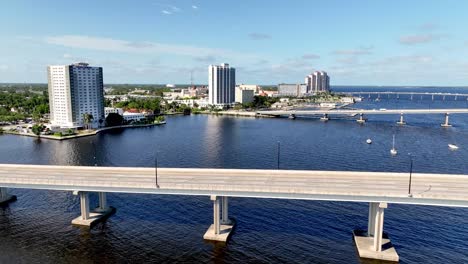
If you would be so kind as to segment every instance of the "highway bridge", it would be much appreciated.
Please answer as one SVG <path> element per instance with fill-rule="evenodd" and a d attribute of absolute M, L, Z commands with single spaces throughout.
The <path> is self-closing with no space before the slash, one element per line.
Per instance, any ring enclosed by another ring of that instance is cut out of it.
<path fill-rule="evenodd" d="M 446 127 L 450 126 L 449 121 L 449 114 L 468 114 L 468 108 L 440 109 L 389 109 L 381 108 L 379 109 L 339 109 L 295 110 L 283 110 L 261 111 L 256 112 L 257 115 L 282 116 L 287 116 L 291 118 L 294 118 L 298 116 L 321 116 L 321 120 L 326 121 L 330 120 L 330 115 L 343 116 L 350 116 L 348 117 L 359 116 L 356 122 L 364 123 L 365 121 L 364 115 L 400 115 L 400 120 L 396 123 L 405 124 L 404 115 L 410 114 L 414 115 L 429 114 L 444 114 L 445 118 L 445 122 L 440 125 Z"/>
<path fill-rule="evenodd" d="M 435 206 L 468 207 L 468 175 L 407 173 L 370 172 L 327 171 L 273 170 L 167 168 L 98 167 L 0 164 L 0 202 L 5 204 L 14 200 L 15 196 L 9 195 L 6 188 L 18 188 L 69 191 L 79 196 L 82 214 L 71 222 L 76 225 L 89 226 L 108 217 L 115 211 L 107 205 L 106 193 L 128 193 L 178 195 L 198 195 L 210 197 L 213 202 L 213 223 L 203 237 L 209 240 L 226 241 L 231 234 L 235 223 L 228 215 L 228 197 L 236 197 L 313 200 L 369 203 L 369 216 L 367 233 L 355 233 L 355 242 L 361 257 L 398 261 L 398 255 L 388 239 L 383 234 L 384 209 L 390 204 L 406 204 Z M 91 211 L 88 195 L 91 191 L 99 194 L 99 205 Z"/>
<path fill-rule="evenodd" d="M 421 98 L 423 97 L 427 98 L 429 97 L 433 100 L 439 98 L 443 100 L 447 98 L 452 98 L 455 100 L 468 100 L 468 94 L 464 93 L 452 93 L 430 92 L 406 92 L 384 91 L 380 92 L 372 91 L 356 91 L 354 92 L 338 92 L 337 94 L 349 95 L 350 96 L 357 96 L 371 98 L 371 97 L 378 98 L 394 98 L 398 99 L 402 96 L 407 96 L 405 97 L 411 99 L 419 97 Z"/>

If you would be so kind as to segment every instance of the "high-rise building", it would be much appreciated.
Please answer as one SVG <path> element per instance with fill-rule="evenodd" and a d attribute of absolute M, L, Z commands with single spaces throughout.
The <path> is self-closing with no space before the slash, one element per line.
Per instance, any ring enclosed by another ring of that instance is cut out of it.
<path fill-rule="evenodd" d="M 52 126 L 67 127 L 80 127 L 85 125 L 83 118 L 85 114 L 89 114 L 93 116 L 90 126 L 97 127 L 100 120 L 104 121 L 104 103 L 103 80 L 103 74 L 102 67 L 91 67 L 86 63 L 79 63 L 71 65 L 48 66 L 48 86 L 50 110 L 50 121 Z"/>
<path fill-rule="evenodd" d="M 305 82 L 307 86 L 308 93 L 330 92 L 329 85 L 329 77 L 326 72 L 322 71 L 316 71 L 305 77 Z"/>
<path fill-rule="evenodd" d="M 219 106 L 227 106 L 233 104 L 235 101 L 235 88 L 236 84 L 235 77 L 235 68 L 230 68 L 228 63 L 224 63 L 220 65 L 209 65 L 209 104 Z"/>

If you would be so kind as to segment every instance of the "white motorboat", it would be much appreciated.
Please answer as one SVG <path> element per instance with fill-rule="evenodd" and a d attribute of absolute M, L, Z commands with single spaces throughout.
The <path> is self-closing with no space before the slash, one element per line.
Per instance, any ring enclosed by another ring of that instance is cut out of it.
<path fill-rule="evenodd" d="M 370 138 L 366 140 L 367 145 L 368 144 L 371 144 L 372 142 L 372 140 Z"/>
<path fill-rule="evenodd" d="M 393 135 L 393 140 L 392 149 L 390 151 L 391 155 L 397 155 L 397 151 L 395 147 L 395 135 Z"/>
<path fill-rule="evenodd" d="M 457 150 L 459 147 L 457 145 L 453 144 L 448 144 L 449 149 L 453 150 Z"/>

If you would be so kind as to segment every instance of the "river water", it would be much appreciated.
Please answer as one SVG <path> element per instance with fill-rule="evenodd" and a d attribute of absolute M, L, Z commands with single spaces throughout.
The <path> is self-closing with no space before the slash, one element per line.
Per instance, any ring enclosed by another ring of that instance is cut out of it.
<path fill-rule="evenodd" d="M 230 201 L 230 214 L 239 223 L 228 245 L 205 242 L 202 237 L 212 220 L 212 205 L 208 197 L 168 196 L 126 194 L 108 194 L 108 202 L 118 210 L 108 221 L 88 230 L 72 227 L 70 221 L 79 215 L 79 200 L 69 192 L 13 189 L 12 193 L 18 196 L 18 201 L 0 209 L 0 263 L 7 263 L 235 263 L 360 263 L 352 238 L 351 230 L 358 228 L 366 228 L 368 205 L 363 203 L 234 198 Z M 449 116 L 453 127 L 446 129 L 440 127 L 444 115 L 415 115 L 406 117 L 408 125 L 401 127 L 395 124 L 399 116 L 369 116 L 366 125 L 359 125 L 353 120 L 331 120 L 325 123 L 312 118 L 285 119 L 264 118 L 260 119 L 196 115 L 169 117 L 165 126 L 106 132 L 96 136 L 59 142 L 9 135 L 0 135 L 0 163 L 118 166 L 153 166 L 155 154 L 161 167 L 197 167 L 273 169 L 277 167 L 277 142 L 281 143 L 280 168 L 285 169 L 392 171 L 409 172 L 409 152 L 413 156 L 415 172 L 454 173 L 468 174 L 468 116 L 460 115 Z M 390 204 L 385 213 L 385 230 L 390 236 L 403 263 L 468 263 L 468 209 Z M 380 102 L 374 102 L 375 95 L 352 107 L 375 108 L 467 108 L 466 98 L 418 98 L 382 96 Z M 394 158 L 389 153 L 394 133 L 399 154 Z M 432 88 L 428 91 L 452 91 L 468 93 L 467 89 Z M 447 147 L 448 142 L 458 144 L 460 149 L 452 152 Z M 373 88 L 377 90 L 408 91 L 403 88 Z M 369 146 L 364 142 L 371 137 L 374 143 Z M 356 91 L 369 90 L 365 88 L 352 88 Z M 351 88 L 336 88 L 342 92 Z M 97 204 L 96 195 L 91 202 Z"/>

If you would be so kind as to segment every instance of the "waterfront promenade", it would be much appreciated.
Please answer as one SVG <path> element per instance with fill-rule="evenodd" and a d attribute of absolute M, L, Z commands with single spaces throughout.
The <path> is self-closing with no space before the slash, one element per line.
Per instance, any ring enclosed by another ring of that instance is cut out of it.
<path fill-rule="evenodd" d="M 208 230 L 204 237 L 210 240 L 226 241 L 232 232 L 234 225 L 228 215 L 228 197 L 240 197 L 361 202 L 369 203 L 369 213 L 368 231 L 363 235 L 355 234 L 355 240 L 361 257 L 398 261 L 398 256 L 393 247 L 382 246 L 391 242 L 383 236 L 383 223 L 384 209 L 391 203 L 460 207 L 468 207 L 468 175 L 436 174 L 427 174 L 415 173 L 411 175 L 411 186 L 409 173 L 365 172 L 323 171 L 269 170 L 164 168 L 100 167 L 30 165 L 18 165 L 2 164 L 0 168 L 0 177 L 1 195 L 6 202 L 10 197 L 6 192 L 6 188 L 20 188 L 71 191 L 80 196 L 81 216 L 74 220 L 73 224 L 89 226 L 102 217 L 108 217 L 115 209 L 108 207 L 105 192 L 209 196 L 213 202 L 213 224 Z M 94 210 L 90 210 L 88 192 L 99 192 L 99 206 Z"/>

